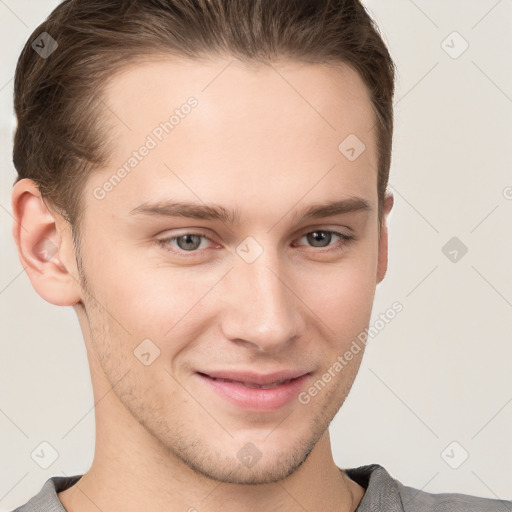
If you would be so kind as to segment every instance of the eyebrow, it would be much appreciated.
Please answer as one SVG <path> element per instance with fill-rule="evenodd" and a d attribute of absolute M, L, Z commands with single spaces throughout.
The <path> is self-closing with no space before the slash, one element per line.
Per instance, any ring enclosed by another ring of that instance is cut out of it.
<path fill-rule="evenodd" d="M 212 204 L 211 205 L 186 202 L 177 202 L 169 200 L 151 203 L 146 202 L 131 210 L 128 215 L 156 216 L 157 217 L 183 217 L 201 220 L 219 221 L 229 225 L 236 225 L 240 223 L 241 213 L 239 209 L 229 210 L 220 205 Z M 295 213 L 293 217 L 294 222 L 302 222 L 307 220 L 344 214 L 360 211 L 364 211 L 368 212 L 372 210 L 369 202 L 361 197 L 351 197 L 346 199 L 324 203 L 317 203 Z"/>

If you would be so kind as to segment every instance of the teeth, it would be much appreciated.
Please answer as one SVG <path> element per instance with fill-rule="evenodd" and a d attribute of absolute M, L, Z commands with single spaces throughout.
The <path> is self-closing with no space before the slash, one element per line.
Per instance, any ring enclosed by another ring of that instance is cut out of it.
<path fill-rule="evenodd" d="M 257 386 L 263 389 L 267 389 L 279 386 L 280 385 L 287 383 L 291 381 L 291 379 L 287 379 L 285 380 L 277 381 L 277 382 L 265 385 Z"/>
<path fill-rule="evenodd" d="M 251 388 L 266 389 L 270 389 L 287 383 L 291 381 L 293 379 L 287 379 L 263 385 L 256 384 L 243 382 L 240 382 L 228 379 L 216 378 L 215 380 L 222 382 L 235 382 L 241 384 L 242 384 L 246 387 Z"/>

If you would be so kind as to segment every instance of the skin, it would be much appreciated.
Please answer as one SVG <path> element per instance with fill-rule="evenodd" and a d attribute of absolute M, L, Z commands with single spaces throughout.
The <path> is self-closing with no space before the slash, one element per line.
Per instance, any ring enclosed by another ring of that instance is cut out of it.
<path fill-rule="evenodd" d="M 368 92 L 357 73 L 343 64 L 336 67 L 281 61 L 268 66 L 221 59 L 194 62 L 165 57 L 127 67 L 109 81 L 104 98 L 110 109 L 105 118 L 111 125 L 111 161 L 90 175 L 85 187 L 81 255 L 86 282 L 81 285 L 70 227 L 41 197 L 34 183 L 25 179 L 15 185 L 12 200 L 15 222 L 13 232 L 21 260 L 37 293 L 51 304 L 75 307 L 86 346 L 95 400 L 96 444 L 93 464 L 82 480 L 58 496 L 69 512 L 120 510 L 185 511 L 321 510 L 354 511 L 365 491 L 334 464 L 327 427 L 346 398 L 360 366 L 362 350 L 306 406 L 295 400 L 270 412 L 246 411 L 226 401 L 202 382 L 196 371 L 233 370 L 267 373 L 287 367 L 310 373 L 302 390 L 309 389 L 369 324 L 376 286 L 386 274 L 388 233 L 386 221 L 394 200 L 387 195 L 379 239 L 375 121 Z M 130 211 L 145 202 L 169 199 L 219 205 L 240 211 L 240 224 L 230 225 L 214 220 L 130 215 Z M 199 103 L 103 200 L 93 194 L 144 142 L 148 134 L 192 95 Z M 293 215 L 312 204 L 352 197 L 365 198 L 371 209 L 298 222 Z M 351 132 L 363 141 L 367 149 L 352 163 L 337 148 Z M 160 355 L 147 367 L 133 354 L 137 346 L 148 337 L 160 349 Z M 157 240 L 199 231 L 207 234 L 194 254 L 182 240 L 159 245 Z M 235 250 L 250 235 L 264 250 L 250 265 Z M 334 235 L 322 245 L 306 235 L 316 230 L 354 233 L 355 239 L 345 242 Z M 236 456 L 248 442 L 255 445 L 262 457 L 250 468 Z M 47 238 L 56 246 L 45 259 L 40 250 Z"/>

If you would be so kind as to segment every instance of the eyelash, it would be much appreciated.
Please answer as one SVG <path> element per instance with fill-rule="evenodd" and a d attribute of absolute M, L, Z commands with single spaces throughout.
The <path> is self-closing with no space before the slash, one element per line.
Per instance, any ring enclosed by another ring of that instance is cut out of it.
<path fill-rule="evenodd" d="M 166 251 L 185 257 L 194 257 L 205 250 L 195 249 L 190 251 L 186 251 L 182 249 L 170 249 L 171 245 L 171 242 L 175 241 L 180 238 L 187 236 L 199 236 L 211 241 L 205 233 L 199 232 L 187 232 L 182 234 L 157 240 L 157 243 Z M 355 236 L 331 230 L 317 229 L 318 230 L 309 231 L 302 234 L 299 238 L 300 239 L 309 234 L 317 232 L 329 234 L 337 236 L 341 238 L 341 243 L 335 244 L 334 247 L 330 245 L 329 246 L 316 248 L 321 253 L 343 250 L 348 243 L 355 240 Z"/>

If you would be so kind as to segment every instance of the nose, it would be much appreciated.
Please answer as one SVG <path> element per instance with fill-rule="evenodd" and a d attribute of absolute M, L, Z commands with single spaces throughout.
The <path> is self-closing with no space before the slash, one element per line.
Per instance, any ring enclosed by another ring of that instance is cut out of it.
<path fill-rule="evenodd" d="M 264 352 L 277 352 L 289 346 L 303 331 L 303 319 L 300 309 L 301 301 L 294 291 L 294 286 L 275 258 L 270 255 L 265 256 L 265 252 L 255 261 L 249 264 L 242 260 L 236 261 L 234 267 L 223 280 L 223 285 L 219 291 L 225 309 L 221 312 L 222 330 L 225 337 L 230 340 Z"/>

